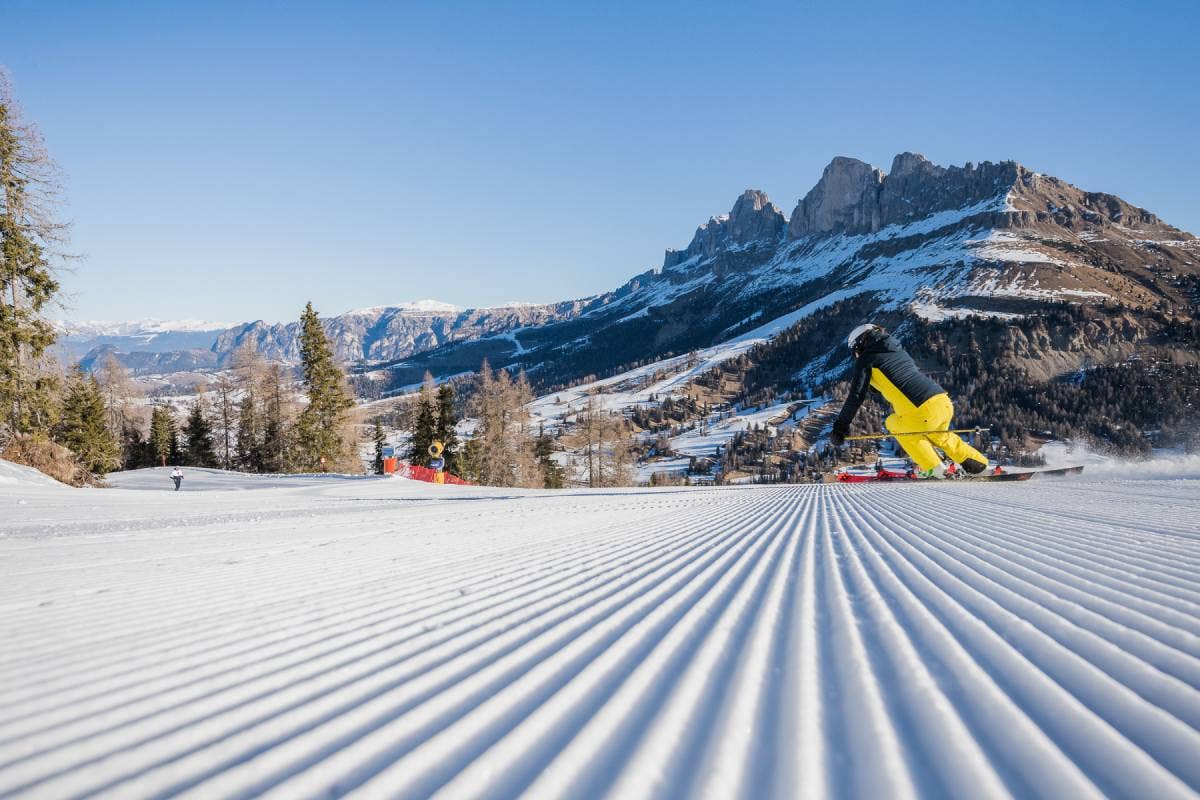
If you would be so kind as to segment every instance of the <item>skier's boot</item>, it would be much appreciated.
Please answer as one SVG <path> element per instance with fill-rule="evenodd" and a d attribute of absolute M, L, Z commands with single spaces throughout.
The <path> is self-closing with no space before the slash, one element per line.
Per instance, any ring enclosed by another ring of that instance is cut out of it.
<path fill-rule="evenodd" d="M 918 479 L 931 480 L 942 480 L 946 478 L 945 467 L 939 464 L 938 466 L 917 472 L 916 476 Z"/>
<path fill-rule="evenodd" d="M 963 469 L 970 474 L 975 475 L 982 473 L 987 469 L 987 464 L 972 458 L 966 458 L 961 464 Z"/>

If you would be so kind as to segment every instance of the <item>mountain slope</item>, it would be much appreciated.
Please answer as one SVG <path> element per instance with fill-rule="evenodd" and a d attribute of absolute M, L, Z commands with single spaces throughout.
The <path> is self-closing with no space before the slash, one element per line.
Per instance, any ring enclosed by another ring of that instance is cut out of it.
<path fill-rule="evenodd" d="M 686 249 L 667 251 L 662 268 L 638 276 L 571 319 L 522 330 L 519 334 L 442 347 L 393 364 L 393 383 L 412 383 L 428 368 L 436 374 L 452 374 L 476 368 L 481 359 L 526 368 L 537 383 L 547 386 L 728 340 L 771 320 L 794 322 L 848 298 L 867 297 L 870 303 L 856 305 L 857 318 L 889 313 L 939 319 L 970 313 L 1024 316 L 1057 302 L 1120 306 L 1135 314 L 1154 310 L 1189 317 L 1200 292 L 1200 246 L 1194 237 L 1113 196 L 1084 191 L 1011 162 L 942 168 L 913 153 L 897 155 L 889 174 L 855 159 L 835 158 L 788 218 L 759 191 L 746 191 L 728 213 L 701 226 Z"/>
<path fill-rule="evenodd" d="M 396 479 L 258 476 L 191 470 L 177 495 L 161 469 L 115 475 L 123 490 L 102 491 L 0 484 L 6 514 L 0 554 L 7 568 L 0 589 L 0 794 L 23 796 L 325 796 L 572 797 L 1193 797 L 1200 788 L 1200 483 L 1194 466 L 1171 480 L 1125 480 L 1098 472 L 1072 480 L 987 485 L 758 487 L 742 489 L 547 492 L 426 486 Z"/>

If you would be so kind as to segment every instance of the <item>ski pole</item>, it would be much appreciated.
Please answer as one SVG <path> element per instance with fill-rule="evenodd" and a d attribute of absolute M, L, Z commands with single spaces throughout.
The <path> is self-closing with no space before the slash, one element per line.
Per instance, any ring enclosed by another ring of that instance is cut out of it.
<path fill-rule="evenodd" d="M 887 433 L 849 436 L 845 437 L 845 441 L 865 440 L 891 438 L 902 436 L 923 435 L 929 435 L 945 433 L 979 433 L 990 430 L 989 428 L 973 428 L 971 429 L 964 429 L 942 430 L 896 433 Z"/>

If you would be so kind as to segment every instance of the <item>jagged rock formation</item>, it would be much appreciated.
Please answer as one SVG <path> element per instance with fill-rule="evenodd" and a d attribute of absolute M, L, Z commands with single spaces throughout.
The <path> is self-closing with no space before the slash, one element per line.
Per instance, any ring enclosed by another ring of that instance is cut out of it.
<path fill-rule="evenodd" d="M 820 180 L 797 205 L 789 224 L 788 233 L 792 239 L 815 234 L 868 232 L 880 228 L 878 196 L 885 177 L 882 171 L 856 159 L 836 156 L 825 169 Z"/>
<path fill-rule="evenodd" d="M 761 191 L 749 190 L 739 197 L 730 213 L 703 223 L 685 250 L 667 250 L 661 270 L 642 273 L 571 320 L 523 330 L 518 341 L 446 345 L 392 365 L 388 380 L 411 384 L 426 368 L 445 375 L 475 368 L 481 358 L 526 368 L 535 380 L 547 385 L 645 360 L 779 327 L 847 298 L 868 298 L 854 305 L 855 314 L 913 314 L 933 320 L 973 313 L 995 316 L 1031 314 L 1051 303 L 1116 304 L 1135 313 L 1171 313 L 1190 320 L 1200 289 L 1200 247 L 1194 237 L 1111 195 L 1087 192 L 1009 161 L 941 167 L 914 153 L 900 153 L 887 172 L 853 158 L 834 158 L 788 219 Z M 1069 357 L 1055 363 L 1065 370 L 1073 363 Z"/>
<path fill-rule="evenodd" d="M 712 218 L 698 229 L 692 241 L 686 249 L 680 251 L 668 250 L 664 259 L 664 269 L 669 269 L 696 258 L 710 258 L 722 250 L 737 246 L 759 244 L 770 246 L 777 244 L 787 225 L 787 219 L 780 209 L 772 203 L 764 193 L 758 190 L 746 190 L 737 200 L 729 214 Z"/>

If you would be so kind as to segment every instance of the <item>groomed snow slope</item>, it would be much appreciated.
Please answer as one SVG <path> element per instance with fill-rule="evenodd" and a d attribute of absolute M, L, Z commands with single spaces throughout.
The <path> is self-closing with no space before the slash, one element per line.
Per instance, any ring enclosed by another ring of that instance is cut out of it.
<path fill-rule="evenodd" d="M 1089 479 L 1002 484 L 879 485 L 537 492 L 418 485 L 395 479 L 272 479 L 231 491 L 197 489 L 211 478 L 192 470 L 177 494 L 161 470 L 120 476 L 124 487 L 169 487 L 155 491 L 73 490 L 24 482 L 0 484 L 0 796 L 306 797 L 345 793 L 366 797 L 691 797 L 1110 796 L 1163 798 L 1193 796 L 1200 780 L 1200 480 Z"/>

